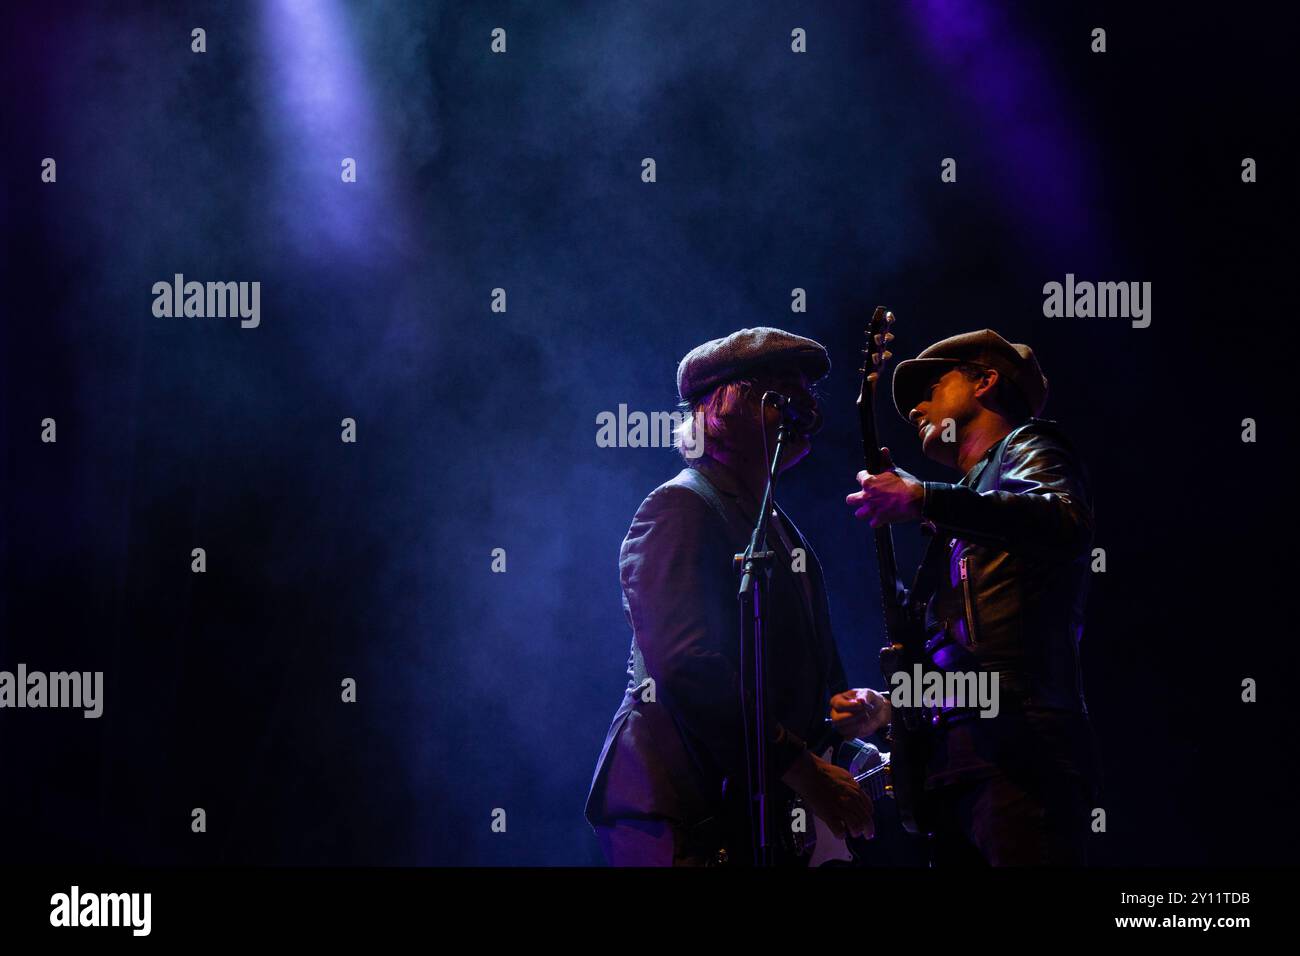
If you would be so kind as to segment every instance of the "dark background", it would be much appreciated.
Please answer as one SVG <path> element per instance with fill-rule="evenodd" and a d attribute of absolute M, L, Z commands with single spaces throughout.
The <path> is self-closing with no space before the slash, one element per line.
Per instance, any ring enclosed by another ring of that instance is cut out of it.
<path fill-rule="evenodd" d="M 1293 582 L 1285 567 L 1290 521 L 1292 209 L 1282 194 L 1293 157 L 1280 148 L 1294 109 L 1292 36 L 1264 5 L 1000 4 L 975 0 L 861 3 L 322 3 L 33 5 L 5 9 L 4 124 L 0 669 L 105 671 L 105 713 L 97 722 L 68 711 L 0 710 L 0 861 L 166 863 L 593 864 L 600 854 L 580 811 L 601 742 L 622 690 L 629 635 L 620 607 L 616 552 L 639 501 L 679 466 L 670 450 L 596 448 L 598 411 L 672 409 L 676 360 L 695 344 L 747 325 L 776 324 L 824 341 L 835 365 L 823 391 L 829 421 L 811 457 L 785 480 L 781 498 L 825 563 L 837 635 L 852 683 L 879 686 L 880 625 L 868 533 L 842 507 L 860 462 L 853 411 L 860 329 L 876 303 L 896 311 L 901 358 L 950 333 L 988 326 L 1034 346 L 1053 385 L 1047 413 L 1073 434 L 1094 473 L 1098 536 L 1109 570 L 1095 576 L 1084 648 L 1086 688 L 1105 753 L 1107 832 L 1094 837 L 1093 861 L 1104 864 L 1277 864 L 1294 858 Z M 179 271 L 191 279 L 261 281 L 262 326 L 245 331 L 234 319 L 154 318 L 151 285 Z M 1085 281 L 1152 281 L 1153 323 L 1042 317 L 1042 286 L 1070 272 Z M 899 464 L 926 478 L 954 478 L 919 458 L 911 429 L 886 415 L 882 428 Z M 898 531 L 903 565 L 919 556 L 919 535 Z M 883 835 L 879 861 L 904 858 L 903 841 Z M 487 52 L 495 26 L 508 29 L 508 54 Z M 341 157 L 358 159 L 358 183 L 339 182 Z M 358 420 L 358 444 L 339 442 L 341 418 Z M 1108 29 L 1108 53 L 1089 52 L 1092 27 Z M 1259 681 L 1259 704 L 1239 701 L 1243 677 Z M 342 678 L 358 680 L 359 703 L 340 703 Z M 809 53 L 789 52 L 793 27 L 807 29 Z M 791 288 L 807 289 L 808 313 L 790 313 Z M 190 573 L 191 548 L 207 549 L 208 573 Z M 191 808 L 207 809 L 208 833 L 190 833 Z M 1244 156 L 1259 161 L 1259 183 L 1240 182 Z M 44 156 L 57 158 L 58 184 L 39 181 Z M 942 158 L 958 159 L 958 182 L 940 183 Z M 1242 418 L 1258 420 L 1259 443 L 1240 441 Z M 192 27 L 206 28 L 208 52 L 190 53 Z M 40 443 L 44 417 L 57 419 L 58 444 Z M 508 313 L 488 311 L 496 286 L 508 290 Z M 490 573 L 494 547 L 507 549 L 508 573 Z M 657 159 L 658 183 L 639 181 L 645 156 Z M 494 807 L 507 809 L 508 833 L 490 832 Z"/>

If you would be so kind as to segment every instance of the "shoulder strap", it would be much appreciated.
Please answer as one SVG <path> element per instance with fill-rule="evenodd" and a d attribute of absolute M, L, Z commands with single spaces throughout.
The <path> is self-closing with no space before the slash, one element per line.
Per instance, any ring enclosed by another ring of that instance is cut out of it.
<path fill-rule="evenodd" d="M 718 491 L 699 470 L 692 468 L 684 469 L 680 477 L 683 485 L 702 497 L 713 509 L 724 523 L 730 525 L 731 519 Z"/>
<path fill-rule="evenodd" d="M 706 501 L 725 525 L 730 526 L 731 522 L 720 494 L 704 475 L 694 468 L 685 468 L 677 477 L 676 481 Z M 631 647 L 631 658 L 629 662 L 629 671 L 631 678 L 627 693 L 632 693 L 643 685 L 648 673 L 645 668 L 643 656 L 638 645 L 634 634 Z"/>

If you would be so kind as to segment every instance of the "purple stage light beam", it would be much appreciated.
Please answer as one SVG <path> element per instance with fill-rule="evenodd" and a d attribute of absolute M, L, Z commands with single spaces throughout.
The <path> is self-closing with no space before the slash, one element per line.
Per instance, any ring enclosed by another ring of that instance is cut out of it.
<path fill-rule="evenodd" d="M 359 264 L 378 261 L 388 249 L 405 241 L 405 218 L 387 183 L 395 182 L 384 130 L 376 118 L 372 93 L 345 10 L 334 0 L 271 0 L 262 6 L 266 90 L 262 105 L 277 164 L 271 207 L 282 233 L 302 258 L 335 262 L 341 253 Z M 342 178 L 344 159 L 356 160 L 356 182 L 345 183 Z"/>
<path fill-rule="evenodd" d="M 905 5 L 936 65 L 947 75 L 955 96 L 965 103 L 1000 157 L 1006 177 L 1003 192 L 1007 207 L 1023 227 L 1030 230 L 1031 246 L 1066 256 L 1094 245 L 1105 228 L 1100 219 L 1098 195 L 1090 170 L 1095 168 L 1092 143 L 1082 134 L 1077 119 L 1054 84 L 1057 73 L 1046 52 L 1018 34 L 1007 9 L 983 0 L 916 0 Z M 1077 42 L 1087 45 L 1091 37 L 1082 33 Z"/>

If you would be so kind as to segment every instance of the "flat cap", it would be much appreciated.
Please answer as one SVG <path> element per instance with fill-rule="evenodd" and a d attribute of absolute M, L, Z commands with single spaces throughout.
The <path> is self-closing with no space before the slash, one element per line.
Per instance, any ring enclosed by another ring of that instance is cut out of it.
<path fill-rule="evenodd" d="M 776 364 L 794 364 L 802 369 L 810 384 L 823 378 L 830 371 L 830 360 L 826 348 L 812 340 L 771 326 L 738 330 L 725 337 L 709 341 L 694 348 L 680 361 L 677 373 L 678 392 L 683 401 L 694 402 L 721 384 L 743 377 L 761 367 Z"/>
<path fill-rule="evenodd" d="M 991 329 L 959 334 L 942 340 L 926 348 L 914 359 L 903 361 L 895 369 L 892 385 L 894 404 L 899 414 L 906 420 L 910 411 L 921 399 L 932 376 L 946 367 L 969 363 L 996 369 L 1002 378 L 1016 387 L 1034 417 L 1040 416 L 1048 397 L 1048 383 L 1031 348 L 1027 345 L 1010 343 Z"/>

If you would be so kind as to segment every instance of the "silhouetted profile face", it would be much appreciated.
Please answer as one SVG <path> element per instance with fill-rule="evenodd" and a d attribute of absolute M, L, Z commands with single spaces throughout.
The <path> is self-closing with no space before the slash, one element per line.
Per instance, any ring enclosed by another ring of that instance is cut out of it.
<path fill-rule="evenodd" d="M 819 405 L 813 394 L 806 376 L 797 366 L 779 368 L 756 378 L 751 397 L 755 405 L 755 412 L 764 392 L 773 391 L 791 399 L 792 403 L 810 416 L 815 422 L 814 431 L 820 428 L 822 418 Z M 790 428 L 782 460 L 782 472 L 796 464 L 810 452 L 812 446 L 811 435 L 794 428 Z M 774 451 L 777 432 L 781 419 L 781 410 L 768 405 L 764 410 L 764 421 L 767 433 L 767 447 L 769 452 Z M 762 455 L 762 437 L 755 428 L 755 439 L 759 446 L 757 450 Z"/>
<path fill-rule="evenodd" d="M 922 398 L 909 412 L 909 420 L 917 429 L 923 453 L 931 459 L 957 468 L 958 451 L 966 426 L 985 409 L 978 397 L 988 394 L 996 383 L 998 373 L 992 369 L 985 370 L 978 378 L 954 366 L 932 377 L 923 393 Z M 952 426 L 947 429 L 950 441 L 944 441 L 946 420 L 951 420 Z"/>

